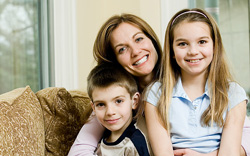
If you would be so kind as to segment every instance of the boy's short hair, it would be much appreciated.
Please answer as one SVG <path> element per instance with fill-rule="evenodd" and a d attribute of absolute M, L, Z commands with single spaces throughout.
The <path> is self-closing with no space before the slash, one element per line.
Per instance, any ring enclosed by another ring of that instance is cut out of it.
<path fill-rule="evenodd" d="M 118 64 L 108 63 L 104 63 L 94 67 L 89 74 L 87 80 L 87 91 L 89 96 L 91 100 L 93 100 L 92 95 L 94 89 L 97 88 L 106 88 L 112 85 L 117 85 L 123 87 L 127 90 L 130 95 L 131 98 L 138 90 L 137 84 L 135 80 L 131 74 L 126 71 L 123 67 L 116 65 Z"/>

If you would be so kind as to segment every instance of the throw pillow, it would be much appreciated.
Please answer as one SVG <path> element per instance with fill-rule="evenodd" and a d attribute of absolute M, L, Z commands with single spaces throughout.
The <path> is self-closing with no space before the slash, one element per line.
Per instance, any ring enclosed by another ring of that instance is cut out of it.
<path fill-rule="evenodd" d="M 42 110 L 39 102 L 36 96 L 28 85 L 27 87 L 23 88 L 19 88 L 11 91 L 4 94 L 0 95 L 0 149 L 0 155 L 29 155 L 44 156 L 45 146 L 44 147 L 45 142 L 44 131 L 44 124 Z"/>

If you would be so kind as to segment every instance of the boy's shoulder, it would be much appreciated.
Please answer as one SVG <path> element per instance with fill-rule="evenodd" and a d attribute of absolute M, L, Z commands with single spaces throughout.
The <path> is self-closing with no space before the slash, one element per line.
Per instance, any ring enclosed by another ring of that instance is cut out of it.
<path fill-rule="evenodd" d="M 124 133 L 127 133 L 125 137 L 129 138 L 134 145 L 137 150 L 139 154 L 139 155 L 148 156 L 149 156 L 149 150 L 147 142 L 146 137 L 142 131 L 137 127 L 137 123 L 134 121 L 133 121 L 128 128 Z"/>
<path fill-rule="evenodd" d="M 112 156 L 115 155 L 125 155 L 145 156 L 149 156 L 149 152 L 147 143 L 144 135 L 141 131 L 141 130 L 136 127 L 136 123 L 134 120 L 127 128 L 117 141 L 110 143 L 106 142 L 105 139 L 102 139 L 101 142 L 98 147 L 96 153 L 101 155 L 104 154 Z"/>

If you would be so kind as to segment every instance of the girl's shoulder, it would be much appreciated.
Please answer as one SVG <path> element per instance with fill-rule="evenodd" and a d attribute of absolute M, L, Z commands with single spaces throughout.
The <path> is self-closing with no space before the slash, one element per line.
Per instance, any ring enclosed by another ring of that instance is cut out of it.
<path fill-rule="evenodd" d="M 229 87 L 228 94 L 229 96 L 234 94 L 238 94 L 241 93 L 242 94 L 246 94 L 246 93 L 244 89 L 241 85 L 236 82 L 231 82 L 233 81 L 229 82 Z"/>
<path fill-rule="evenodd" d="M 241 102 L 245 100 L 248 101 L 248 98 L 246 93 L 243 87 L 239 84 L 236 82 L 229 82 L 228 98 L 229 100 L 229 110 L 233 108 L 235 106 Z"/>
<path fill-rule="evenodd" d="M 153 82 L 147 86 L 147 91 L 154 90 L 159 90 L 161 87 L 161 82 L 157 81 L 156 81 L 154 82 Z"/>
<path fill-rule="evenodd" d="M 153 82 L 147 86 L 146 90 L 145 91 L 145 96 L 148 97 L 148 96 L 153 94 L 154 95 L 160 95 L 161 93 L 161 83 L 158 81 L 154 81 L 156 82 Z"/>

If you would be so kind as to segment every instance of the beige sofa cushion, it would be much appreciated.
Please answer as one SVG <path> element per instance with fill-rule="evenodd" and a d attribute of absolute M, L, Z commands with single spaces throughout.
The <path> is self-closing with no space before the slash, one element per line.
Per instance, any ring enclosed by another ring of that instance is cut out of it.
<path fill-rule="evenodd" d="M 69 150 L 75 139 L 80 129 L 86 120 L 88 113 L 84 110 L 89 110 L 89 106 L 90 107 L 88 98 L 85 96 L 86 100 L 83 100 L 84 96 L 82 92 L 71 92 L 75 95 L 72 97 L 70 93 L 64 88 L 51 87 L 38 91 L 36 94 L 41 104 L 43 111 L 44 115 L 45 127 L 45 142 L 46 150 L 45 155 L 50 156 L 63 156 L 68 154 Z"/>
<path fill-rule="evenodd" d="M 44 156 L 45 147 L 44 124 L 42 110 L 39 102 L 36 96 L 28 85 L 27 87 L 23 88 L 19 88 L 11 91 L 4 94 L 0 95 L 0 149 L 0 155 L 29 155 Z"/>

